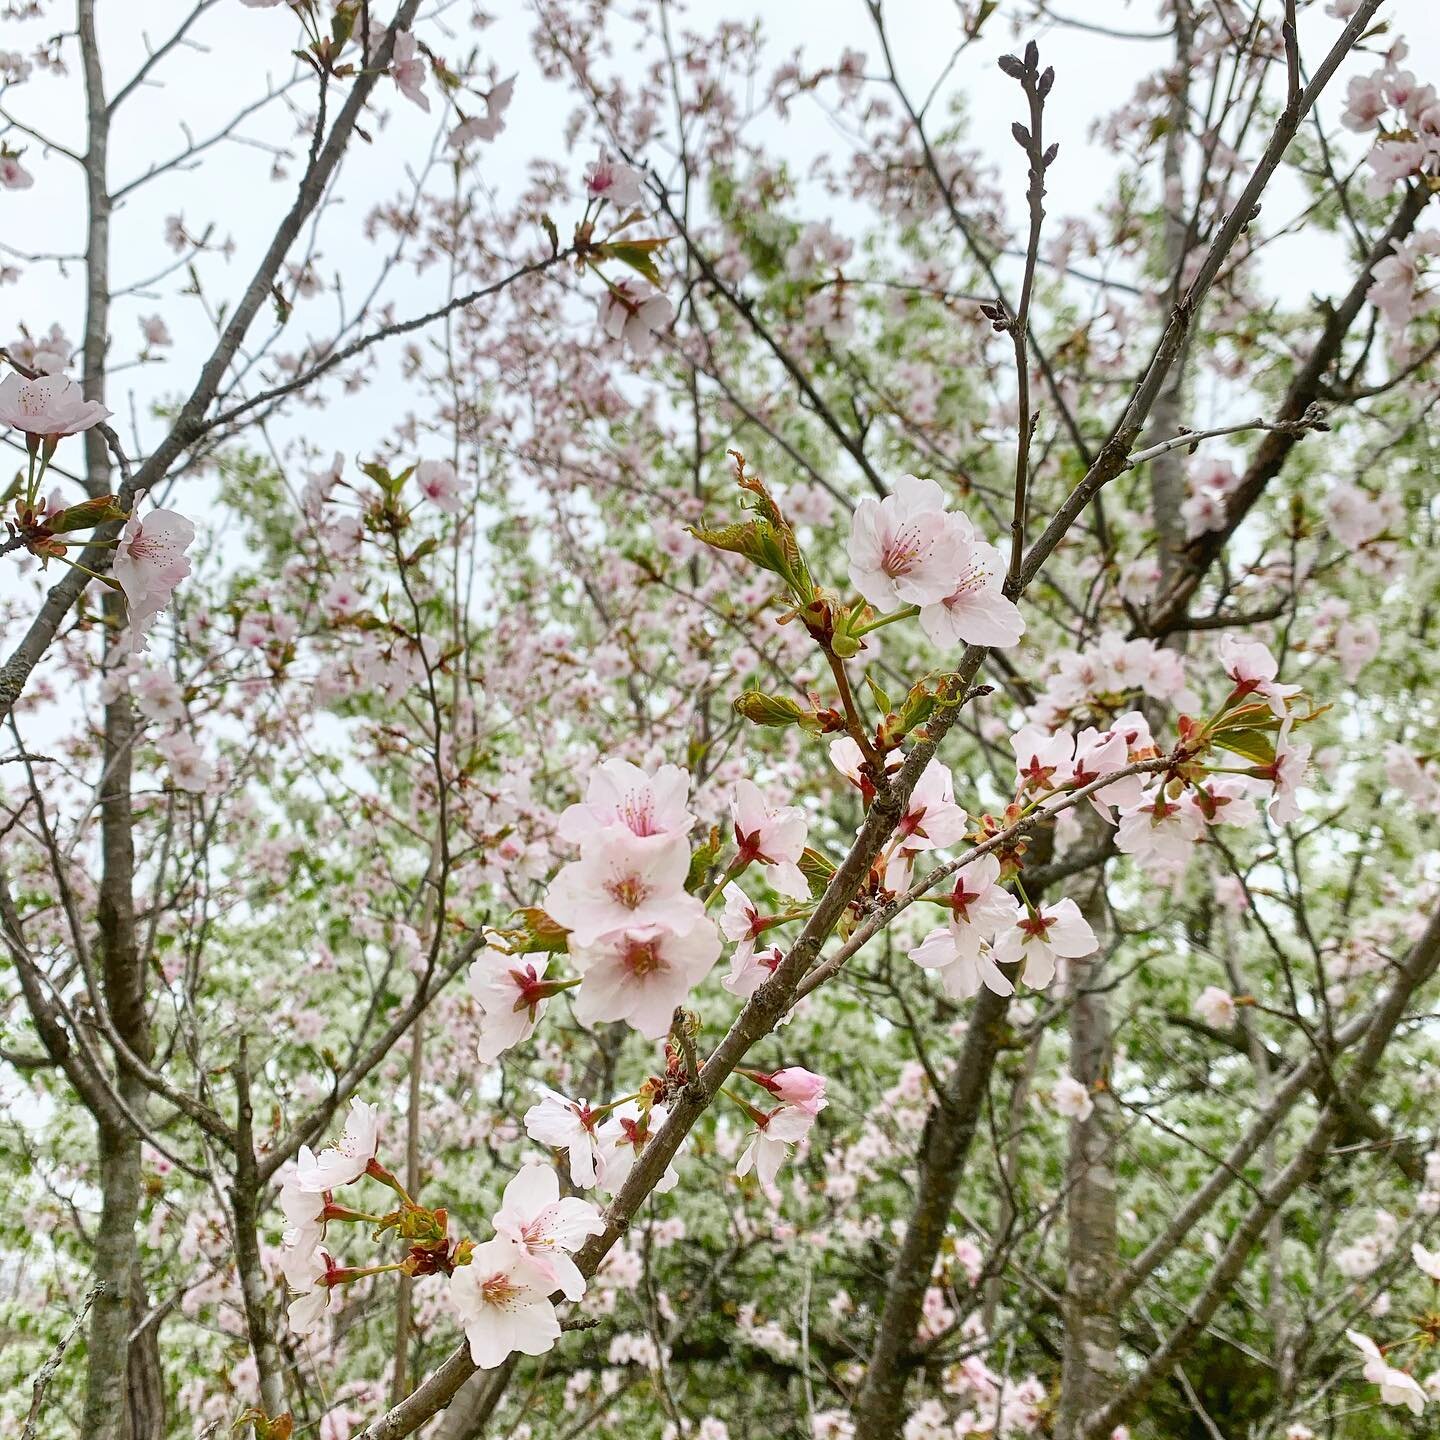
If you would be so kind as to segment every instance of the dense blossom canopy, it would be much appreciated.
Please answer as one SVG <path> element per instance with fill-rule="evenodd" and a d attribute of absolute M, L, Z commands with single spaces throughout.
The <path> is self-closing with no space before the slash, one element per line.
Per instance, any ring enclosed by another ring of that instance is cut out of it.
<path fill-rule="evenodd" d="M 0 1166 L 0 1431 L 129 1440 L 665 1437 L 1377 1440 L 1434 1434 L 1440 1410 L 1440 847 L 1436 455 L 1440 22 L 1404 37 L 1391 0 L 1171 0 L 1054 10 L 1047 0 L 868 0 L 794 54 L 720 4 L 534 0 L 523 24 L 420 0 L 164 0 L 140 44 L 127 8 L 106 0 L 17 0 L 0 35 L 0 430 L 8 459 L 0 696 Z M 1066 63 L 1072 40 L 1139 78 L 1113 95 Z M 1068 165 L 1094 168 L 1086 211 L 1063 214 L 1051 194 Z M 532 154 L 530 122 L 563 114 L 563 145 Z M 1084 91 L 1093 134 L 1065 121 Z M 922 55 L 900 44 L 925 11 Z"/>

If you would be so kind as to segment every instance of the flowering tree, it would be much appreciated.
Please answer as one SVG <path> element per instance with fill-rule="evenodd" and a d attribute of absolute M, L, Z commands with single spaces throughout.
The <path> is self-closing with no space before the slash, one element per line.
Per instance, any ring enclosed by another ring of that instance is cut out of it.
<path fill-rule="evenodd" d="M 1440 107 L 1379 0 L 1165 0 L 1139 33 L 1021 0 L 935 6 L 926 73 L 911 74 L 896 37 L 905 6 L 862 0 L 867 48 L 781 56 L 763 30 L 678 5 L 535 0 L 527 48 L 508 54 L 463 5 L 186 0 L 135 53 L 132 15 L 34 1 L 8 7 L 20 48 L 0 51 L 0 277 L 19 310 L 0 385 L 8 455 L 0 875 L 5 1427 L 21 1436 L 190 1437 L 736 1436 L 1374 1437 L 1430 1434 L 1440 1393 L 1435 973 L 1440 964 L 1437 707 L 1427 661 L 1435 588 L 1433 194 L 1440 185 Z M 1096 125 L 1112 170 L 1088 215 L 1048 215 L 1046 198 L 1079 138 L 1056 125 L 1069 40 L 1122 54 L 1143 43 L 1159 66 Z M 255 253 L 168 199 L 245 148 L 276 221 Z M 565 153 L 534 156 L 513 197 L 490 182 L 528 85 L 567 110 Z M 196 75 L 230 119 L 134 146 L 126 115 Z M 964 113 L 968 85 L 997 64 L 1014 114 Z M 215 43 L 241 24 L 273 60 L 264 81 Z M 84 207 L 55 251 L 45 234 L 67 185 Z M 813 159 L 794 148 L 801 116 L 839 139 Z"/>

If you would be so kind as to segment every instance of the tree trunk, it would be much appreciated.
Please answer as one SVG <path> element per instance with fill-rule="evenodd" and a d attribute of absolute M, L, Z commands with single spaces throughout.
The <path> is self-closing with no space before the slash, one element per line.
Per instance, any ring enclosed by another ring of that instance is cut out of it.
<path fill-rule="evenodd" d="M 150 1440 L 132 1429 L 135 1419 L 163 1434 L 163 1395 L 147 1395 L 134 1414 L 126 1391 L 133 1294 L 141 1293 L 136 1241 L 141 1189 L 141 1140 L 130 1124 L 98 1116 L 98 1181 L 103 1201 L 95 1248 L 95 1279 L 102 1287 L 91 1310 L 87 1381 L 82 1430 L 87 1440 Z M 91 1000 L 105 1005 L 121 1040 L 143 1060 L 152 1054 L 133 896 L 134 856 L 131 787 L 134 717 L 127 690 L 105 707 L 104 773 L 100 791 L 102 867 L 98 912 L 103 994 Z M 108 280 L 110 201 L 107 178 L 108 118 L 95 26 L 94 0 L 79 0 L 77 19 L 87 102 L 87 299 L 83 355 L 83 389 L 88 399 L 104 399 L 110 299 Z M 104 437 L 93 427 L 84 436 L 87 489 L 92 496 L 109 493 L 111 467 Z M 116 1088 L 127 1109 L 143 1119 L 148 1099 L 144 1085 L 119 1061 Z M 108 636 L 117 635 L 127 619 L 122 598 L 107 588 L 103 602 Z M 142 1358 L 135 1369 L 151 1381 L 155 1377 Z"/>
<path fill-rule="evenodd" d="M 1093 1111 L 1086 1119 L 1072 1122 L 1067 1169 L 1067 1269 L 1063 1305 L 1062 1385 L 1057 1440 L 1069 1440 L 1078 1433 L 1085 1416 L 1108 1401 L 1116 1390 L 1118 1371 L 1116 1315 L 1104 1298 L 1114 1277 L 1118 1240 L 1113 1158 L 1115 1107 L 1108 1085 L 1112 1059 L 1112 1037 L 1104 979 L 1108 926 L 1103 871 L 1082 910 L 1101 944 L 1090 958 L 1069 961 L 1069 986 L 1071 994 L 1069 1068 L 1071 1075 L 1092 1091 Z"/>

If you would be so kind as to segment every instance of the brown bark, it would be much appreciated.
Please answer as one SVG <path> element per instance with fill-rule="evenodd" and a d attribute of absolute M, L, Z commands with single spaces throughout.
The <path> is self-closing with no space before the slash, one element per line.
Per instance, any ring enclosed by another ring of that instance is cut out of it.
<path fill-rule="evenodd" d="M 954 1198 L 977 1127 L 1004 1030 L 1010 999 L 983 988 L 976 998 L 962 1049 L 945 1087 L 932 1106 L 921 1140 L 915 1204 L 890 1276 L 865 1378 L 853 1409 L 856 1440 L 894 1440 L 904 1420 L 903 1393 L 910 1368 L 905 1363 L 914 1339 L 935 1261 L 950 1218 Z"/>
<path fill-rule="evenodd" d="M 1273 479 L 1277 478 L 1302 434 L 1294 430 L 1266 431 L 1239 483 L 1229 497 L 1223 527 L 1203 534 L 1185 546 L 1168 582 L 1147 615 L 1144 633 L 1160 636 L 1183 625 L 1196 590 L 1233 535 Z M 1310 354 L 1293 379 L 1276 416 L 1276 421 L 1295 421 L 1322 398 L 1327 374 L 1339 358 L 1345 339 L 1365 305 L 1375 266 L 1393 253 L 1393 245 L 1412 234 L 1432 192 L 1424 184 L 1410 189 L 1383 235 L 1374 243 L 1348 293 L 1336 304 L 1327 307 L 1327 320 Z"/>

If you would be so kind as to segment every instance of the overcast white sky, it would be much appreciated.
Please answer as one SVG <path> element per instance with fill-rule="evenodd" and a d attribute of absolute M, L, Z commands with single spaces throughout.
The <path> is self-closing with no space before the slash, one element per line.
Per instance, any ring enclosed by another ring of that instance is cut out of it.
<path fill-rule="evenodd" d="M 184 129 L 200 139 L 223 127 L 238 105 L 290 80 L 298 25 L 286 9 L 249 9 L 237 0 L 217 0 L 192 31 L 196 49 L 178 50 L 120 112 L 111 146 L 111 185 L 117 190 L 153 161 L 185 146 Z M 166 215 L 182 213 L 192 234 L 212 225 L 236 244 L 227 272 L 206 266 L 207 284 L 221 281 L 239 289 L 291 198 L 291 187 L 269 181 L 270 155 L 231 141 L 216 147 L 199 169 L 170 175 L 127 196 L 115 218 L 112 269 L 119 290 L 162 269 L 174 259 L 161 238 Z M 1050 178 L 1049 215 L 1084 214 L 1106 190 L 1112 162 L 1087 138 L 1093 118 L 1126 101 L 1138 80 L 1165 58 L 1166 42 L 1124 42 L 1069 28 L 1036 32 L 1046 58 L 1058 70 L 1046 125 L 1063 147 Z M 507 129 L 484 154 L 490 180 L 502 200 L 522 182 L 531 157 L 564 157 L 563 126 L 571 105 L 561 89 L 540 79 L 529 59 L 530 5 L 523 0 L 498 0 L 496 24 L 477 35 L 468 24 L 469 4 L 437 1 L 424 11 L 455 27 L 456 53 L 479 41 L 483 57 L 519 77 Z M 369 206 L 408 187 L 407 175 L 436 149 L 438 119 L 397 98 L 388 82 L 381 90 L 389 120 L 372 147 L 358 147 L 342 186 L 344 211 L 331 214 L 322 236 L 321 273 L 347 272 L 351 293 L 362 292 L 377 255 L 355 232 Z M 179 272 L 116 304 L 113 327 L 116 357 L 134 352 L 139 316 L 160 310 L 177 338 L 166 364 L 116 371 L 109 398 L 125 434 L 130 416 L 187 382 L 213 338 Z M 778 59 L 799 47 L 812 65 L 835 60 L 845 47 L 876 52 L 863 0 L 693 0 L 688 23 L 705 29 L 722 17 L 762 19 Z M 0 244 L 31 252 L 75 253 L 83 242 L 82 177 L 75 163 L 11 132 L 37 182 L 29 192 L 0 191 Z M 992 62 L 1018 41 L 1002 13 L 959 69 L 977 143 L 996 163 L 1017 206 L 1024 189 L 1023 160 L 1008 134 L 1018 96 Z M 35 332 L 57 320 L 78 340 L 84 287 L 78 266 L 34 263 L 16 284 L 0 287 L 0 341 L 15 337 L 22 320 Z M 108 88 L 113 92 L 190 7 L 188 0 L 98 0 Z M 951 0 L 890 0 L 887 10 L 899 61 L 914 94 L 925 94 L 951 47 L 956 15 Z M 73 149 L 83 149 L 83 117 L 72 41 L 68 77 L 38 76 L 0 97 L 4 110 Z M 1411 66 L 1422 78 L 1440 81 L 1440 0 L 1389 0 L 1382 13 L 1412 44 Z M 1269 260 L 1272 282 L 1295 298 L 1330 289 L 1333 252 L 1325 241 L 1302 235 Z M 375 391 L 360 400 L 338 400 L 321 413 L 302 411 L 300 420 L 323 446 L 353 452 L 364 444 L 355 425 L 375 429 Z M 849 143 L 818 106 L 801 101 L 774 134 L 774 147 L 797 160 Z M 1157 0 L 1055 0 L 1061 12 L 1097 24 L 1151 32 L 1164 28 Z M 0 47 L 25 53 L 71 18 L 64 2 L 39 22 L 0 21 Z M 402 276 L 389 288 L 401 314 L 425 308 L 443 296 L 438 273 Z M 281 100 L 241 127 L 247 137 L 292 146 L 295 128 Z M 1340 28 L 1318 0 L 1305 11 L 1301 48 L 1312 64 Z M 334 298 L 323 297 L 297 310 L 296 326 L 324 333 L 334 314 Z M 1324 108 L 1335 116 L 1347 74 L 1374 67 L 1374 58 L 1361 57 L 1335 81 Z M 1280 191 L 1265 209 L 1270 225 L 1296 203 Z M 302 82 L 295 94 L 309 98 L 314 84 Z"/>

